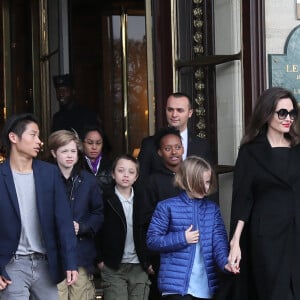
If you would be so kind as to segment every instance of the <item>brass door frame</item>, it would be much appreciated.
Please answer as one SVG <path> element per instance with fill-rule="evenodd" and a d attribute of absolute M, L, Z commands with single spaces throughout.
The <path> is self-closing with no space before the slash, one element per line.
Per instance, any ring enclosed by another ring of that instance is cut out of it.
<path fill-rule="evenodd" d="M 124 137 L 126 153 L 130 152 L 129 151 L 129 145 L 128 134 L 129 129 L 128 112 L 128 94 L 127 63 L 128 65 L 127 56 L 127 24 L 128 16 L 127 14 L 123 9 L 120 17 L 121 25 L 121 34 L 122 56 L 122 62 L 123 94 L 123 106 L 124 128 Z"/>
<path fill-rule="evenodd" d="M 45 138 L 49 132 L 50 124 L 49 105 L 50 101 L 49 92 L 49 66 L 47 60 L 42 59 L 48 51 L 48 36 L 47 13 L 47 0 L 30 0 L 31 28 L 32 51 L 31 53 L 33 78 L 32 79 L 32 88 L 33 112 L 40 120 L 40 124 L 41 136 Z M 21 101 L 18 99 L 12 99 L 12 62 L 11 51 L 15 45 L 12 42 L 10 34 L 11 30 L 10 4 L 10 0 L 2 0 L 3 33 L 3 52 L 4 80 L 3 84 L 4 90 L 4 110 L 3 114 L 5 119 L 9 116 L 14 113 L 13 101 Z"/>
<path fill-rule="evenodd" d="M 39 94 L 40 103 L 37 101 L 35 101 L 36 107 L 39 110 L 41 128 L 40 128 L 42 136 L 45 140 L 50 132 L 51 121 L 51 117 L 50 88 L 49 63 L 49 48 L 48 15 L 48 0 L 39 0 L 39 18 L 40 22 L 39 26 L 40 44 L 40 64 L 39 62 L 40 72 L 39 76 L 40 80 L 40 96 Z M 36 97 L 35 100 L 39 100 Z"/>
<path fill-rule="evenodd" d="M 155 133 L 155 106 L 154 83 L 154 72 L 153 67 L 154 69 L 153 60 L 153 49 L 152 26 L 152 0 L 145 0 L 146 22 L 146 28 L 147 50 L 147 69 L 148 91 L 148 116 L 149 130 L 149 134 L 152 135 Z"/>
<path fill-rule="evenodd" d="M 12 86 L 10 78 L 11 78 L 11 50 L 10 27 L 10 23 L 9 4 L 9 0 L 3 0 L 2 5 L 3 30 L 2 35 L 3 33 L 3 54 L 4 78 L 3 86 L 4 90 L 4 118 L 5 120 L 7 117 L 7 115 L 10 115 L 12 111 Z"/>

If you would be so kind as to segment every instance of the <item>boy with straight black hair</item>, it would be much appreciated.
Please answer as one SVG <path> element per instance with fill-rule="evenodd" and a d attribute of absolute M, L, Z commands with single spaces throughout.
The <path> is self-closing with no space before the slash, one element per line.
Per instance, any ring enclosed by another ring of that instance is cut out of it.
<path fill-rule="evenodd" d="M 58 295 L 56 284 L 65 277 L 69 286 L 77 280 L 76 245 L 76 237 L 64 187 L 60 175 L 56 166 L 36 159 L 42 143 L 39 137 L 39 129 L 37 119 L 31 114 L 15 115 L 8 119 L 2 133 L 2 145 L 6 153 L 6 161 L 0 165 L 0 217 L 1 221 L 0 234 L 1 251 L 0 256 L 0 300 L 23 300 L 31 298 L 38 300 L 58 300 Z"/>

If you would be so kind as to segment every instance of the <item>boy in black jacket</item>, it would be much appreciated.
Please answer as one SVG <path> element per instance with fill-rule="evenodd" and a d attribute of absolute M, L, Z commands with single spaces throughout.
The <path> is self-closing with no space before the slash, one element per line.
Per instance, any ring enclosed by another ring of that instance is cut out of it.
<path fill-rule="evenodd" d="M 138 176 L 138 162 L 132 157 L 128 155 L 122 155 L 116 159 L 112 166 L 112 175 L 116 184 L 112 190 L 104 192 L 103 196 L 104 204 L 104 223 L 97 240 L 98 243 L 99 255 L 98 267 L 101 271 L 104 289 L 104 296 L 105 300 L 116 300 L 129 299 L 141 300 L 148 299 L 150 281 L 147 274 L 148 268 L 145 249 L 146 245 L 145 240 L 145 235 L 141 226 L 141 210 L 142 198 L 138 196 L 138 192 L 132 187 Z"/>

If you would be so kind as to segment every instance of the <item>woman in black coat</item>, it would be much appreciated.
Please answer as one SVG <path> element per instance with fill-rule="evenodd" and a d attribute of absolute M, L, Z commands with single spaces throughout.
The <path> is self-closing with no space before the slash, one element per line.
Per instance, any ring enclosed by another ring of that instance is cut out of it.
<path fill-rule="evenodd" d="M 234 278 L 234 285 L 229 298 L 233 300 L 293 300 L 300 299 L 300 203 L 300 150 L 299 137 L 295 131 L 295 123 L 298 113 L 296 100 L 292 93 L 282 88 L 276 87 L 267 90 L 261 95 L 256 104 L 250 123 L 242 140 L 234 175 L 231 223 L 231 236 L 229 260 L 232 270 L 239 275 Z"/>

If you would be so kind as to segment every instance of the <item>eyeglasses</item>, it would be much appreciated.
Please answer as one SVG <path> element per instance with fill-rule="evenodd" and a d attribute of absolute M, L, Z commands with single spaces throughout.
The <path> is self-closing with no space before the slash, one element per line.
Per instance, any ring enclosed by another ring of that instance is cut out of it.
<path fill-rule="evenodd" d="M 292 120 L 293 120 L 297 117 L 298 113 L 299 112 L 295 109 L 294 109 L 290 111 L 289 111 L 286 109 L 281 109 L 275 112 L 276 114 L 277 112 L 278 118 L 279 120 L 283 120 L 287 118 L 288 114 L 290 118 Z"/>
<path fill-rule="evenodd" d="M 85 143 L 92 146 L 93 145 L 99 146 L 102 145 L 103 142 L 101 141 L 97 141 L 87 140 L 83 142 Z"/>

